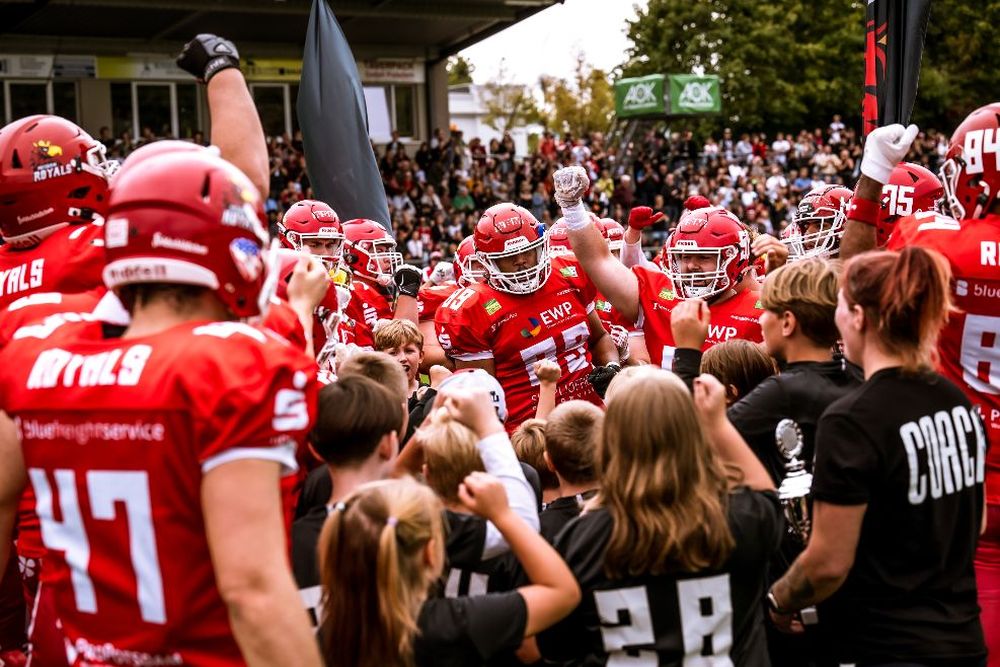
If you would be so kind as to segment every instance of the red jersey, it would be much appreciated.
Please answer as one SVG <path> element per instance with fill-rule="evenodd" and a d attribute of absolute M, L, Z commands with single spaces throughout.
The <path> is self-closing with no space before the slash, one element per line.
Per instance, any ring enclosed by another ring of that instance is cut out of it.
<path fill-rule="evenodd" d="M 666 369 L 671 369 L 675 349 L 670 322 L 670 314 L 674 306 L 682 301 L 675 291 L 668 276 L 661 271 L 638 266 L 631 268 L 638 279 L 640 310 L 637 324 L 645 334 L 651 363 Z M 759 293 L 751 291 L 742 291 L 725 300 L 709 304 L 711 312 L 708 336 L 702 349 L 706 350 L 716 344 L 733 339 L 744 339 L 756 342 L 763 341 L 759 318 L 763 308 L 759 300 Z"/>
<path fill-rule="evenodd" d="M 0 308 L 23 296 L 38 292 L 50 292 L 73 293 L 95 289 L 103 285 L 102 274 L 105 263 L 103 243 L 103 225 L 87 224 L 66 227 L 56 231 L 33 248 L 17 249 L 7 246 L 0 246 Z"/>
<path fill-rule="evenodd" d="M 372 349 L 374 345 L 373 330 L 379 319 L 393 319 L 392 302 L 385 290 L 360 278 L 355 278 L 351 284 L 351 298 L 344 314 L 355 322 L 354 335 L 354 343 L 363 348 Z"/>
<path fill-rule="evenodd" d="M 418 293 L 417 303 L 419 322 L 434 321 L 437 310 L 451 295 L 459 289 L 458 283 L 452 281 L 441 285 L 433 286 L 422 286 Z"/>
<path fill-rule="evenodd" d="M 557 403 L 578 398 L 603 406 L 586 377 L 593 368 L 588 344 L 590 335 L 587 316 L 592 304 L 583 301 L 577 289 L 555 269 L 545 284 L 533 294 L 515 295 L 499 291 L 485 284 L 476 284 L 456 291 L 437 311 L 435 326 L 440 345 L 450 357 L 458 361 L 494 360 L 496 377 L 504 390 L 509 415 L 505 425 L 510 432 L 527 419 L 533 417 L 537 405 L 539 381 L 534 373 L 533 363 L 547 358 L 559 364 L 563 372 L 557 388 Z"/>
<path fill-rule="evenodd" d="M 243 458 L 265 459 L 295 468 L 295 450 L 312 424 L 316 396 L 315 363 L 279 337 L 236 322 L 186 323 L 150 336 L 126 339 L 81 336 L 70 327 L 37 328 L 37 337 L 17 337 L 0 354 L 0 406 L 17 418 L 29 480 L 37 498 L 37 509 L 46 550 L 42 582 L 53 590 L 72 665 L 197 665 L 214 667 L 245 664 L 231 632 L 227 611 L 219 594 L 205 533 L 200 494 L 203 475 L 214 467 Z"/>
<path fill-rule="evenodd" d="M 969 399 L 980 408 L 990 445 L 987 456 L 986 494 L 989 504 L 1000 504 L 1000 216 L 994 215 L 959 222 L 933 212 L 923 212 L 897 221 L 888 245 L 889 249 L 897 250 L 909 245 L 916 245 L 938 251 L 948 260 L 953 276 L 952 295 L 957 311 L 952 313 L 938 340 L 938 371 L 962 389 Z"/>

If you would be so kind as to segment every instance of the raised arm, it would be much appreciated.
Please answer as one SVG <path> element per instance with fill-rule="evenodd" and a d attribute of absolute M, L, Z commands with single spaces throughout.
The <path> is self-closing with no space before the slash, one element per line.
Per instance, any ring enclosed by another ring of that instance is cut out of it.
<path fill-rule="evenodd" d="M 592 282 L 622 315 L 632 321 L 637 319 L 639 311 L 639 289 L 638 280 L 632 272 L 612 256 L 602 235 L 593 223 L 591 214 L 582 203 L 582 197 L 589 185 L 589 179 L 582 167 L 567 167 L 557 171 L 553 176 L 555 184 L 555 196 L 561 207 L 575 255 Z"/>
<path fill-rule="evenodd" d="M 876 227 L 883 185 L 888 182 L 893 169 L 905 156 L 918 132 L 916 124 L 904 128 L 900 123 L 874 129 L 866 139 L 861 167 L 862 174 L 857 184 L 852 198 L 840 247 L 840 257 L 845 260 L 855 255 L 876 248 Z"/>
<path fill-rule="evenodd" d="M 239 54 L 234 44 L 230 41 L 212 34 L 203 33 L 188 42 L 177 60 L 177 65 L 206 85 L 211 129 L 211 143 L 220 149 L 221 156 L 242 170 L 258 189 L 262 197 L 266 198 L 269 190 L 269 164 L 265 138 L 259 117 L 245 80 L 239 68 Z"/>

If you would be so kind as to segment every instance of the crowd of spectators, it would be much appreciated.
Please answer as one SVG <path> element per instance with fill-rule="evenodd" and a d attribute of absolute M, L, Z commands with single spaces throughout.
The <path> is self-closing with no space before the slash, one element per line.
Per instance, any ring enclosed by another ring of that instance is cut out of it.
<path fill-rule="evenodd" d="M 449 257 L 463 237 L 470 235 L 483 210 L 498 201 L 512 201 L 531 211 L 540 222 L 550 225 L 560 214 L 552 195 L 551 173 L 563 165 L 580 164 L 587 168 L 594 185 L 587 199 L 596 214 L 624 222 L 631 206 L 646 205 L 666 214 L 647 236 L 649 243 L 660 244 L 678 218 L 685 198 L 698 193 L 727 208 L 762 233 L 779 234 L 790 221 L 801 196 L 822 183 L 837 183 L 852 187 L 859 174 L 862 150 L 860 134 L 835 115 L 827 127 L 793 133 L 735 133 L 727 128 L 720 135 L 696 136 L 692 130 L 646 129 L 620 152 L 618 143 L 597 132 L 585 137 L 544 133 L 530 155 L 519 155 L 509 134 L 486 145 L 478 137 L 466 141 L 460 132 L 434 131 L 431 140 L 409 148 L 396 137 L 382 147 L 373 144 L 400 250 L 407 262 L 424 265 L 435 250 Z M 271 159 L 270 193 L 266 206 L 272 226 L 292 203 L 312 196 L 300 131 L 294 134 L 267 138 Z M 919 135 L 908 158 L 936 171 L 947 148 L 947 136 L 932 129 Z M 101 137 L 112 156 L 121 158 L 155 137 L 147 128 L 135 142 L 126 133 L 116 139 L 102 131 Z"/>

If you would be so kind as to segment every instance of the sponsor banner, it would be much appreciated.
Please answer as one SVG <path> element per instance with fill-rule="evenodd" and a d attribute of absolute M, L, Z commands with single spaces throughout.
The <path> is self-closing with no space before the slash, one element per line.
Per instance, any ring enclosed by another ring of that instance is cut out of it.
<path fill-rule="evenodd" d="M 718 77 L 713 75 L 679 75 L 670 75 L 670 114 L 675 115 L 712 114 L 721 112 L 721 95 Z"/>
<path fill-rule="evenodd" d="M 156 55 L 138 57 L 97 56 L 96 70 L 97 78 L 104 79 L 121 79 L 132 80 L 136 79 L 157 80 L 178 80 L 188 82 L 192 81 L 191 75 L 178 67 L 172 57 Z"/>
<path fill-rule="evenodd" d="M 425 83 L 425 74 L 423 62 L 406 59 L 378 59 L 376 60 L 361 61 L 357 63 L 361 80 L 365 83 Z"/>
<path fill-rule="evenodd" d="M 650 75 L 645 77 L 621 79 L 615 83 L 615 97 L 616 115 L 620 118 L 666 115 L 666 102 L 664 98 L 665 75 Z"/>

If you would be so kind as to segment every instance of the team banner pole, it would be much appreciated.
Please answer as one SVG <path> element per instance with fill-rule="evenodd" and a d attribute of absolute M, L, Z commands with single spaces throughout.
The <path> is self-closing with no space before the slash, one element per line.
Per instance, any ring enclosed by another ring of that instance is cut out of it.
<path fill-rule="evenodd" d="M 862 110 L 864 136 L 877 127 L 894 123 L 908 124 L 916 97 L 925 34 L 931 0 L 868 0 L 866 11 L 865 83 Z"/>
<path fill-rule="evenodd" d="M 367 218 L 378 221 L 389 230 L 390 222 L 384 188 L 370 141 L 366 105 L 359 73 L 348 42 L 326 0 L 314 0 L 307 29 L 300 83 L 296 107 L 302 132 L 308 173 L 316 198 L 329 204 L 342 219 Z"/>

